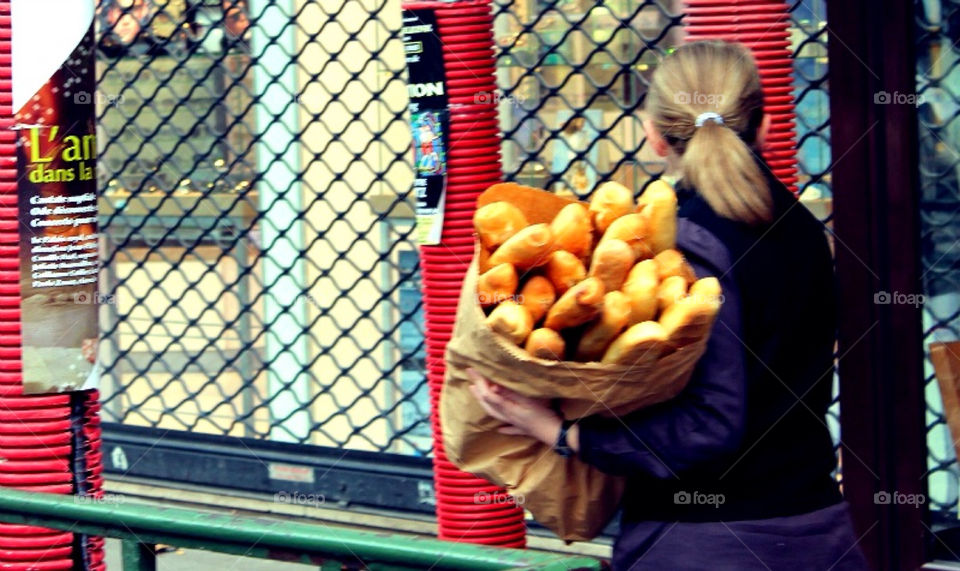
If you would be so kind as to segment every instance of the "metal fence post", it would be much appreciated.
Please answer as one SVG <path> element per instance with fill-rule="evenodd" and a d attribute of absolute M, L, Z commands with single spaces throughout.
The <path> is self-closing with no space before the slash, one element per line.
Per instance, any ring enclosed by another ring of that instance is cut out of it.
<path fill-rule="evenodd" d="M 122 567 L 123 571 L 156 571 L 156 553 L 155 546 L 149 545 L 131 539 L 122 541 Z"/>
<path fill-rule="evenodd" d="M 262 218 L 261 227 L 263 248 L 267 252 L 263 259 L 264 303 L 264 323 L 268 324 L 265 361 L 270 364 L 268 371 L 268 400 L 272 424 L 270 434 L 272 440 L 296 442 L 306 440 L 310 431 L 310 417 L 308 409 L 310 380 L 304 368 L 309 361 L 307 337 L 304 333 L 307 317 L 304 253 L 305 227 L 302 217 L 303 208 L 302 189 L 298 181 L 301 172 L 297 139 L 300 134 L 296 53 L 295 1 L 291 0 L 252 0 L 249 11 L 257 23 L 252 28 L 252 47 L 256 127 L 259 135 L 257 158 L 260 183 L 257 187 Z"/>

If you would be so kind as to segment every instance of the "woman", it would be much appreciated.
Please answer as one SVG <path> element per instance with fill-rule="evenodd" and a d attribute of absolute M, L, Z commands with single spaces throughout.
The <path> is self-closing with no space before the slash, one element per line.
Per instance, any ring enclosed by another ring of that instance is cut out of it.
<path fill-rule="evenodd" d="M 628 477 L 620 533 L 614 548 L 613 569 L 724 569 L 857 570 L 867 568 L 832 472 L 837 463 L 824 417 L 830 401 L 835 327 L 834 281 L 829 247 L 821 224 L 776 179 L 759 156 L 769 125 L 757 69 L 749 52 L 739 44 L 700 42 L 683 46 L 664 60 L 654 75 L 646 103 L 645 131 L 652 148 L 676 167 L 682 177 L 677 187 L 679 205 L 678 244 L 700 277 L 716 275 L 724 289 L 724 300 L 705 353 L 685 390 L 675 399 L 620 418 L 589 417 L 574 423 L 565 422 L 545 403 L 513 393 L 471 372 L 474 393 L 489 414 L 509 425 L 502 432 L 533 436 L 604 471 Z"/>

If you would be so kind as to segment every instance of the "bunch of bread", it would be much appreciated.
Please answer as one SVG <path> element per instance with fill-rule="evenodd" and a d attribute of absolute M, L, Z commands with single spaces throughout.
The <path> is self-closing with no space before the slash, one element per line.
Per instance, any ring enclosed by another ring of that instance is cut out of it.
<path fill-rule="evenodd" d="M 677 198 L 671 186 L 659 181 L 650 184 L 637 201 L 626 187 L 611 181 L 598 187 L 589 204 L 574 202 L 563 207 L 549 223 L 529 224 L 520 208 L 504 199 L 478 208 L 473 221 L 482 249 L 477 298 L 486 313 L 486 325 L 539 359 L 632 364 L 652 359 L 707 335 L 722 301 L 719 281 L 711 277 L 697 280 L 693 270 L 675 246 Z"/>

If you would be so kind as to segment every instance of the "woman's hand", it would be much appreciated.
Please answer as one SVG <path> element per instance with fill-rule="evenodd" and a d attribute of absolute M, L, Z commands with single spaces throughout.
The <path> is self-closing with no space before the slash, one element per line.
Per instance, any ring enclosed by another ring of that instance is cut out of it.
<path fill-rule="evenodd" d="M 471 391 L 489 415 L 509 425 L 498 430 L 504 434 L 531 436 L 551 446 L 555 445 L 561 426 L 561 417 L 549 407 L 549 400 L 531 398 L 491 382 L 473 369 L 467 369 L 467 374 L 472 381 Z"/>

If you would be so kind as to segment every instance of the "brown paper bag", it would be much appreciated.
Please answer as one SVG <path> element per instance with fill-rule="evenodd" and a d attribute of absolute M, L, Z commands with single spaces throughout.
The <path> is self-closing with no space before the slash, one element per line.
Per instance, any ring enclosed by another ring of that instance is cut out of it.
<path fill-rule="evenodd" d="M 943 410 L 953 441 L 958 458 L 960 458 L 960 341 L 952 342 L 938 342 L 930 345 L 930 356 L 940 388 L 943 405 Z"/>
<path fill-rule="evenodd" d="M 532 397 L 562 399 L 561 409 L 568 420 L 594 414 L 619 415 L 672 398 L 684 388 L 706 346 L 706 337 L 654 359 L 631 366 L 539 360 L 493 332 L 484 322 L 485 316 L 477 301 L 478 255 L 468 271 L 460 296 L 456 325 L 446 352 L 446 375 L 440 403 L 440 412 L 446 456 L 458 467 L 502 486 L 528 509 L 536 520 L 566 540 L 590 540 L 600 532 L 617 510 L 624 486 L 624 479 L 607 475 L 575 458 L 563 458 L 553 452 L 552 447 L 529 437 L 502 435 L 495 431 L 503 424 L 488 416 L 470 392 L 466 368 L 472 368 L 493 381 L 515 391 Z M 540 196 L 535 201 L 537 211 L 528 216 L 528 220 L 549 220 L 568 200 L 553 202 Z M 527 192 L 522 186 L 512 189 L 511 202 L 517 204 L 517 189 Z M 482 196 L 478 203 L 490 202 Z"/>

